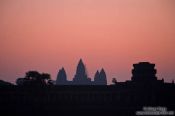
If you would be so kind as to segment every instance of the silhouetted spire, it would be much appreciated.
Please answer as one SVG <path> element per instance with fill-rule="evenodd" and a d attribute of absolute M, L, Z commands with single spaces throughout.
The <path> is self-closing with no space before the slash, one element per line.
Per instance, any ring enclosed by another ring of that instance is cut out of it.
<path fill-rule="evenodd" d="M 82 78 L 86 76 L 87 76 L 86 71 L 85 65 L 84 64 L 81 58 L 80 60 L 77 67 L 76 74 L 77 75 L 79 75 L 80 79 L 82 76 Z"/>
<path fill-rule="evenodd" d="M 61 85 L 65 85 L 67 82 L 67 77 L 66 72 L 64 68 L 63 68 L 59 70 L 57 77 L 56 84 Z"/>
<path fill-rule="evenodd" d="M 75 76 L 73 80 L 75 83 L 76 84 L 89 84 L 90 80 L 91 82 L 90 78 L 87 77 L 86 67 L 85 66 L 82 59 L 81 58 L 78 64 Z"/>
<path fill-rule="evenodd" d="M 103 67 L 100 73 L 100 77 L 103 85 L 107 85 L 107 82 L 105 70 L 104 71 Z"/>
<path fill-rule="evenodd" d="M 97 69 L 97 73 L 96 71 L 94 78 L 94 80 L 96 83 L 99 79 L 100 74 L 98 70 Z"/>
<path fill-rule="evenodd" d="M 100 72 L 100 73 L 97 71 L 94 78 L 94 85 L 107 85 L 106 73 L 105 72 L 103 68 L 102 69 Z"/>
<path fill-rule="evenodd" d="M 102 68 L 100 73 L 106 75 L 106 74 L 103 68 Z"/>
<path fill-rule="evenodd" d="M 80 58 L 79 63 L 79 64 L 83 64 L 83 62 L 82 58 Z"/>

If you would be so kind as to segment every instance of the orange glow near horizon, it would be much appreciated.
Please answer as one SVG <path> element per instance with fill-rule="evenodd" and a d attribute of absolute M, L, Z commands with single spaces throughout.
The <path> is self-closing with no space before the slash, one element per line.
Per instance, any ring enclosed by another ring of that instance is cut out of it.
<path fill-rule="evenodd" d="M 175 51 L 174 47 L 175 43 L 175 2 L 172 0 L 124 0 L 36 0 L 32 1 L 28 0 L 17 0 L 13 1 L 9 0 L 1 0 L 0 3 L 0 55 L 0 79 L 15 82 L 15 79 L 24 76 L 26 71 L 33 70 L 37 70 L 41 72 L 47 72 L 52 75 L 52 79 L 56 79 L 57 72 L 63 65 L 68 73 L 68 79 L 71 80 L 74 75 L 78 61 L 81 57 L 85 62 L 90 78 L 92 79 L 97 69 L 101 69 L 103 67 L 106 71 L 108 78 L 108 83 L 111 83 L 112 78 L 116 77 L 118 81 L 130 80 L 131 74 L 132 64 L 142 61 L 148 61 L 152 63 L 156 63 L 156 67 L 158 70 L 158 79 L 165 78 L 165 81 L 170 81 L 175 78 Z"/>

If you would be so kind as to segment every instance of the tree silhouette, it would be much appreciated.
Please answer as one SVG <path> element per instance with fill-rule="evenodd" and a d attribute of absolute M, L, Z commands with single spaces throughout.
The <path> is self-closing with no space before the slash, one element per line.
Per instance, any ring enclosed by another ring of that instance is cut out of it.
<path fill-rule="evenodd" d="M 40 85 L 38 86 L 49 85 L 53 85 L 53 82 L 49 79 L 51 79 L 50 74 L 46 73 L 44 73 L 40 74 L 39 72 L 35 71 L 29 71 L 27 72 L 26 73 L 25 78 L 18 78 L 16 82 L 17 85 L 38 85 L 36 86 Z"/>
<path fill-rule="evenodd" d="M 27 73 L 26 71 L 26 76 L 25 77 L 30 80 L 39 80 L 41 75 L 39 72 L 35 71 L 28 71 Z"/>
<path fill-rule="evenodd" d="M 51 83 L 51 81 L 48 81 L 51 79 L 50 74 L 46 73 L 42 73 L 40 76 L 40 81 L 44 84 L 48 84 L 48 82 Z"/>
<path fill-rule="evenodd" d="M 112 83 L 117 84 L 117 79 L 116 78 L 112 78 Z"/>

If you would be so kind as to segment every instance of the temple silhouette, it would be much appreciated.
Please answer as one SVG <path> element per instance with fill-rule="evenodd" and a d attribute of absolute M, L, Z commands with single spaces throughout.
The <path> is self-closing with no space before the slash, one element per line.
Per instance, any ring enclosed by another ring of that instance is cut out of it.
<path fill-rule="evenodd" d="M 127 80 L 124 82 L 117 82 L 117 78 L 113 80 L 114 84 L 108 85 L 107 86 L 106 77 L 107 79 L 104 69 L 97 71 L 94 77 L 94 82 L 89 78 L 87 73 L 86 68 L 82 60 L 80 60 L 77 67 L 76 73 L 72 81 L 68 81 L 65 69 L 63 68 L 59 70 L 56 82 L 56 85 L 50 84 L 49 77 L 49 75 L 45 73 L 39 73 L 35 71 L 31 71 L 27 72 L 25 78 L 19 78 L 16 85 L 11 84 L 7 82 L 0 81 L 0 114 L 5 115 L 20 115 L 22 116 L 45 115 L 49 116 L 54 115 L 68 115 L 70 116 L 77 115 L 75 116 L 82 115 L 90 116 L 95 115 L 95 116 L 102 115 L 112 115 L 116 116 L 118 115 L 129 116 L 133 115 L 135 116 L 137 111 L 142 111 L 146 107 L 160 108 L 160 107 L 164 108 L 163 113 L 167 113 L 164 111 L 171 111 L 171 115 L 174 115 L 175 111 L 175 85 L 173 80 L 171 83 L 164 82 L 164 79 L 159 80 L 156 75 L 157 71 L 154 64 L 147 62 L 140 62 L 136 64 L 133 64 L 132 75 L 131 80 Z"/>
<path fill-rule="evenodd" d="M 90 80 L 92 79 L 88 77 L 87 70 L 85 65 L 82 60 L 81 58 L 77 66 L 76 73 L 72 81 L 68 81 L 67 79 L 67 75 L 65 70 L 64 68 L 60 69 L 57 76 L 56 85 L 107 85 L 107 80 L 105 70 L 104 71 L 103 67 L 99 73 L 98 69 L 94 77 L 94 81 Z"/>
<path fill-rule="evenodd" d="M 160 80 L 158 80 L 157 76 L 156 78 L 157 70 L 155 68 L 155 64 L 154 64 L 147 62 L 140 62 L 137 64 L 133 64 L 132 75 L 131 80 L 127 80 L 126 82 L 115 82 L 115 84 L 124 83 L 139 84 L 145 84 L 149 85 L 160 84 L 164 84 L 164 79 Z"/>
<path fill-rule="evenodd" d="M 138 82 L 143 83 L 141 82 L 148 83 L 153 83 L 157 81 L 158 81 L 156 76 L 157 70 L 155 68 L 155 64 L 152 64 L 148 62 L 141 62 L 137 64 L 133 64 L 134 69 L 132 71 L 132 75 L 133 75 L 131 79 L 133 82 Z"/>

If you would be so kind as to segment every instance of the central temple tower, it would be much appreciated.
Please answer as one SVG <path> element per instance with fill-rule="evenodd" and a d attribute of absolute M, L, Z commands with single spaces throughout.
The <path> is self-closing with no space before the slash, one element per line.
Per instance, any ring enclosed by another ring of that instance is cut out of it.
<path fill-rule="evenodd" d="M 89 85 L 91 83 L 91 79 L 89 78 L 88 77 L 87 73 L 86 68 L 81 58 L 80 60 L 77 67 L 76 73 L 73 79 L 73 83 L 76 85 Z"/>

